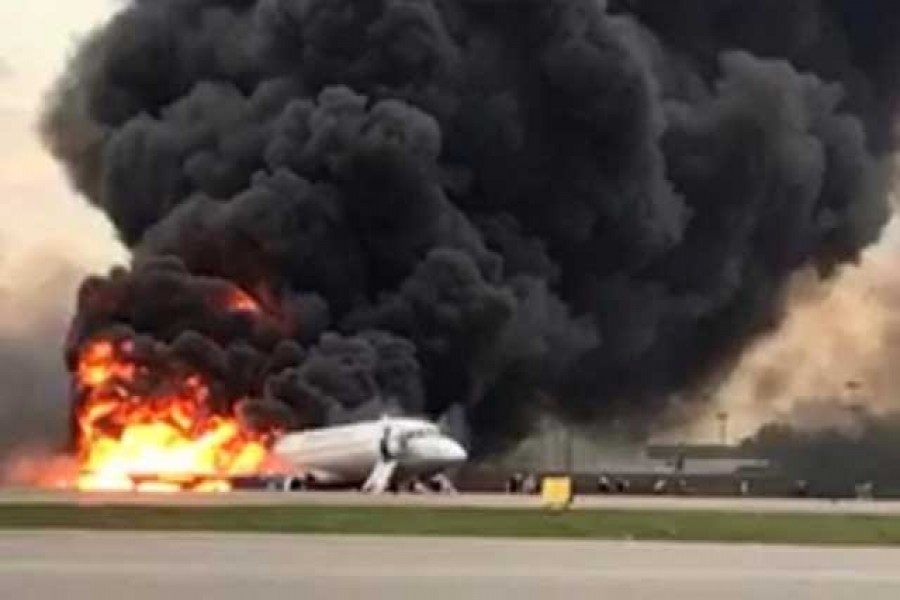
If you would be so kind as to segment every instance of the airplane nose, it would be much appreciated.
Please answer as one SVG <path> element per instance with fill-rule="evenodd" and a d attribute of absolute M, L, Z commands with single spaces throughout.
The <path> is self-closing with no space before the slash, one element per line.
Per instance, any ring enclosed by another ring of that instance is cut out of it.
<path fill-rule="evenodd" d="M 459 464 L 466 461 L 468 457 L 467 451 L 458 442 L 448 437 L 436 436 L 409 440 L 406 455 L 407 459 L 418 463 L 431 465 L 437 467 L 447 467 Z"/>
<path fill-rule="evenodd" d="M 442 444 L 441 454 L 444 460 L 451 463 L 459 463 L 463 462 L 468 458 L 468 454 L 461 444 L 450 438 L 445 438 Z"/>

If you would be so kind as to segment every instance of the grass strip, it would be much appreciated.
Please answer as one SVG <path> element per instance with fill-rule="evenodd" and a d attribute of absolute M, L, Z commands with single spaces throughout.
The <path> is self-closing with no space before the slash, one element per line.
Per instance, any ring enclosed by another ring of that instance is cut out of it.
<path fill-rule="evenodd" d="M 534 509 L 504 509 L 405 507 L 280 506 L 150 507 L 146 506 L 12 504 L 0 506 L 0 529 L 59 529 L 236 532 L 498 537 L 733 542 L 832 545 L 900 545 L 900 518 L 888 516 L 657 511 L 625 510 L 582 510 L 556 513 Z"/>

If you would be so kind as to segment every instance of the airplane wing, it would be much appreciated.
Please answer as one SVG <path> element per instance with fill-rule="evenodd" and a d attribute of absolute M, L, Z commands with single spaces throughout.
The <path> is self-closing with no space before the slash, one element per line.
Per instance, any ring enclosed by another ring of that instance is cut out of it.
<path fill-rule="evenodd" d="M 295 467 L 287 471 L 283 472 L 278 475 L 283 481 L 283 485 L 292 489 L 307 488 L 321 486 L 326 487 L 334 485 L 339 485 L 344 482 L 344 478 L 338 474 L 320 469 L 310 469 L 302 467 Z M 292 486 L 299 486 L 295 488 Z"/>
<path fill-rule="evenodd" d="M 343 477 L 335 473 L 320 469 L 300 469 L 299 471 L 304 479 L 314 484 L 330 485 L 339 483 L 343 481 Z"/>

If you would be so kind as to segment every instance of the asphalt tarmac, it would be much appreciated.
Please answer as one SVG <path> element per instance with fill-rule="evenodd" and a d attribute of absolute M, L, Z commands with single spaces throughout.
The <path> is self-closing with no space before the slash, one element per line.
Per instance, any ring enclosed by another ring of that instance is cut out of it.
<path fill-rule="evenodd" d="M 349 506 L 410 506 L 500 508 L 526 508 L 541 506 L 541 499 L 535 496 L 488 494 L 427 495 L 405 494 L 368 495 L 355 492 L 273 492 L 257 491 L 220 494 L 171 494 L 83 493 L 60 491 L 24 490 L 7 489 L 0 491 L 0 508 L 5 504 L 63 504 L 86 505 L 121 504 L 158 506 L 217 506 L 225 505 L 258 506 L 299 504 Z M 667 496 L 653 497 L 639 496 L 594 495 L 577 497 L 572 509 L 719 511 L 729 512 L 900 515 L 900 501 L 873 501 L 849 500 L 738 498 L 714 498 Z"/>
<path fill-rule="evenodd" d="M 222 600 L 360 598 L 375 600 L 478 598 L 529 600 L 541 598 L 591 598 L 693 600 L 768 600 L 786 598 L 793 600 L 896 600 L 900 595 L 900 551 L 884 549 L 829 549 L 759 546 L 686 545 L 624 542 L 530 541 L 407 538 L 69 532 L 0 533 L 0 596 L 7 598 L 93 600 L 97 598 Z"/>

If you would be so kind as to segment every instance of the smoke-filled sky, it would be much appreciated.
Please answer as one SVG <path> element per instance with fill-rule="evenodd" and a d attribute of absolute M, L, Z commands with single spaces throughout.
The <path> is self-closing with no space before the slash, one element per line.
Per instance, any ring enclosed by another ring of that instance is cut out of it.
<path fill-rule="evenodd" d="M 124 253 L 105 219 L 77 197 L 43 147 L 35 130 L 44 94 L 72 52 L 77 38 L 112 13 L 113 3 L 107 0 L 81 0 L 74 2 L 35 0 L 28 2 L 0 2 L 0 22 L 5 26 L 0 42 L 0 252 L 0 452 L 25 438 L 52 439 L 65 421 L 65 374 L 58 346 L 72 309 L 73 295 L 83 274 L 122 259 Z"/>
<path fill-rule="evenodd" d="M 881 58 L 883 37 L 866 35 L 867 13 L 844 8 L 851 48 L 842 46 L 814 1 L 794 2 L 794 10 L 727 11 L 731 22 L 703 19 L 703 8 L 674 13 L 640 0 L 611 2 L 617 17 L 599 16 L 601 2 L 521 3 L 523 32 L 507 24 L 510 2 L 446 2 L 439 9 L 417 11 L 394 1 L 388 15 L 319 10 L 288 2 L 202 2 L 172 1 L 157 11 L 150 2 L 119 23 L 73 67 L 74 90 L 55 111 L 50 135 L 81 186 L 115 220 L 121 235 L 147 255 L 175 252 L 194 271 L 247 283 L 248 270 L 280 267 L 278 293 L 313 323 L 307 331 L 382 329 L 415 341 L 430 390 L 473 399 L 479 426 L 489 431 L 534 393 L 517 387 L 533 364 L 567 376 L 552 402 L 575 416 L 607 415 L 630 403 L 661 411 L 660 397 L 696 379 L 780 312 L 777 289 L 798 265 L 847 260 L 878 228 L 877 158 L 883 158 L 893 76 L 868 63 L 861 71 L 847 61 Z M 110 15 L 112 2 L 37 0 L 0 8 L 8 33 L 0 42 L 0 199 L 0 361 L 41 381 L 55 381 L 62 324 L 71 313 L 78 276 L 122 257 L 110 227 L 89 204 L 76 199 L 33 133 L 43 93 L 62 69 L 75 35 Z M 291 365 L 283 395 L 300 385 L 339 395 L 349 389 L 328 361 L 359 350 L 402 358 L 390 373 L 409 394 L 407 350 L 394 339 L 364 337 L 355 341 L 329 338 L 303 366 Z M 221 252 L 245 250 L 229 234 L 283 236 L 281 214 L 307 216 L 312 224 L 239 263 L 217 264 L 216 251 L 188 243 L 197 225 L 222 238 Z M 798 312 L 813 322 L 862 320 L 886 337 L 882 296 L 874 312 L 862 301 L 810 302 L 798 293 Z M 819 290 L 867 288 L 869 278 L 881 281 L 900 257 L 887 247 Z M 12 416 L 64 402 L 47 389 L 26 385 L 2 401 Z M 740 392 L 744 377 L 772 379 L 752 347 L 728 383 Z M 130 291 L 176 276 L 169 265 L 109 285 Z M 150 319 L 141 332 L 173 341 L 176 325 Z M 847 335 L 847 352 L 860 357 L 871 335 Z M 91 135 L 102 129 L 109 151 L 99 160 Z M 797 344 L 791 320 L 772 344 Z M 380 184 L 390 191 L 384 206 L 366 199 Z M 403 140 L 397 154 L 382 151 L 394 135 Z M 186 292 L 212 285 L 184 277 Z M 800 336 L 806 357 L 820 347 Z M 251 49 L 254 35 L 266 42 L 261 54 Z M 753 52 L 786 58 L 787 62 L 760 60 Z M 848 97 L 830 84 L 833 77 L 844 82 Z M 358 43 L 361 31 L 371 37 L 372 49 Z M 33 327 L 21 313 L 40 315 Z M 265 166 L 271 177 L 250 177 Z M 781 384 L 769 396 L 795 389 Z"/>
<path fill-rule="evenodd" d="M 76 3 L 36 0 L 29 2 L 0 2 L 0 20 L 5 26 L 0 42 L 0 173 L 0 265 L 7 265 L 42 247 L 66 248 L 61 253 L 77 264 L 92 268 L 121 255 L 111 229 L 97 211 L 91 210 L 75 196 L 59 169 L 43 148 L 35 129 L 44 95 L 74 49 L 77 39 L 108 17 L 115 5 L 109 0 L 80 0 Z"/>
<path fill-rule="evenodd" d="M 720 433 L 717 414 L 724 410 L 729 416 L 728 435 L 732 442 L 752 433 L 760 426 L 774 420 L 789 422 L 816 429 L 834 426 L 833 410 L 823 409 L 817 417 L 813 409 L 821 402 L 826 407 L 834 403 L 867 405 L 875 414 L 900 410 L 900 373 L 896 370 L 900 360 L 900 224 L 895 218 L 885 230 L 882 240 L 867 251 L 859 266 L 845 267 L 833 280 L 819 281 L 809 273 L 797 274 L 790 291 L 787 314 L 779 329 L 772 335 L 763 337 L 747 348 L 733 370 L 711 384 L 707 392 L 713 401 L 698 414 L 689 410 L 693 421 L 686 429 L 678 428 L 666 435 L 678 438 L 682 436 L 705 441 L 717 440 Z"/>

